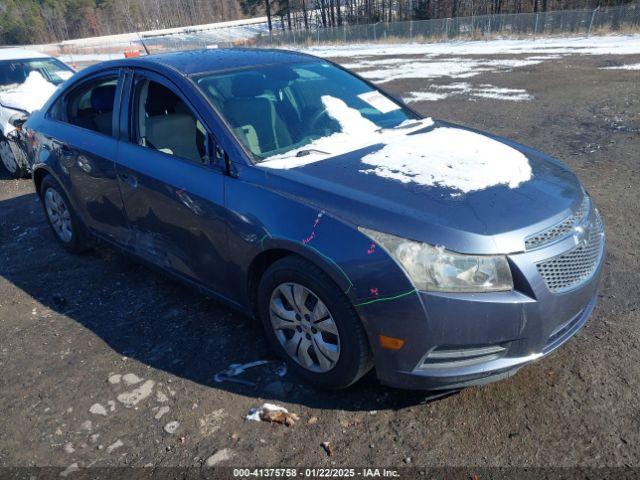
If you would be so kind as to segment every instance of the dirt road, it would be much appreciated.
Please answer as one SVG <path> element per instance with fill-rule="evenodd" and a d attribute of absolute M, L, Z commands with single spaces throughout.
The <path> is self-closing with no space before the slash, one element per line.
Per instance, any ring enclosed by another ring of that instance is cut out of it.
<path fill-rule="evenodd" d="M 502 382 L 428 402 L 425 394 L 384 389 L 371 374 L 347 392 L 325 393 L 301 384 L 291 373 L 279 377 L 276 363 L 258 367 L 244 377 L 256 386 L 214 381 L 214 375 L 231 364 L 272 358 L 258 328 L 246 319 L 104 246 L 83 256 L 71 256 L 54 243 L 30 181 L 0 179 L 0 406 L 3 422 L 0 431 L 0 466 L 162 466 L 214 464 L 240 466 L 446 466 L 640 466 L 640 188 L 640 71 L 600 70 L 605 65 L 640 62 L 640 57 L 570 56 L 504 73 L 482 73 L 473 82 L 527 90 L 534 100 L 519 102 L 455 96 L 442 100 L 412 104 L 422 113 L 504 135 L 557 156 L 577 172 L 602 211 L 607 228 L 609 249 L 598 308 L 584 329 L 559 351 Z M 284 406 L 301 417 L 292 427 L 243 420 L 248 411 L 267 400 Z M 400 96 L 417 88 L 420 80 L 400 80 L 385 85 Z M 322 442 L 332 442 L 333 456 L 326 455 Z"/>

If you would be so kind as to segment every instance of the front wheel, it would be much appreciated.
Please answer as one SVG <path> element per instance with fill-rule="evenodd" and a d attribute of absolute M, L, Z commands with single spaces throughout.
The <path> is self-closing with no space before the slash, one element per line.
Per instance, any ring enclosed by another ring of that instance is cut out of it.
<path fill-rule="evenodd" d="M 273 347 L 297 373 L 317 386 L 332 389 L 346 388 L 363 376 L 371 367 L 371 353 L 364 328 L 347 297 L 327 275 L 313 264 L 297 256 L 290 256 L 276 262 L 265 273 L 260 282 L 258 293 L 259 313 L 268 338 Z"/>
<path fill-rule="evenodd" d="M 11 178 L 17 179 L 22 178 L 27 175 L 27 171 L 23 164 L 19 160 L 20 157 L 21 159 L 20 152 L 15 151 L 18 150 L 4 137 L 0 137 L 0 159 L 5 171 L 9 174 Z"/>

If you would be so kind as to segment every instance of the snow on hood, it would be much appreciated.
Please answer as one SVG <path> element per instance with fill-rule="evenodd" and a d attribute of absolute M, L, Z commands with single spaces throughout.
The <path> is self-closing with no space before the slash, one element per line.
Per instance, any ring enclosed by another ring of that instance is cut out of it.
<path fill-rule="evenodd" d="M 48 81 L 37 71 L 32 71 L 28 76 L 25 81 L 14 88 L 9 90 L 0 92 L 0 103 L 5 106 L 16 109 L 24 110 L 30 113 L 40 108 L 46 102 L 56 89 L 57 87 Z"/>
<path fill-rule="evenodd" d="M 418 121 L 409 120 L 393 129 L 382 129 L 362 116 L 359 111 L 350 107 L 342 100 L 329 96 L 323 96 L 322 101 L 329 115 L 340 124 L 341 131 L 314 141 L 300 148 L 287 153 L 273 156 L 258 164 L 261 168 L 288 169 L 299 167 L 368 146 L 382 144 L 382 148 L 363 157 L 361 172 L 405 183 L 411 182 L 426 186 L 439 186 L 466 193 L 499 185 L 515 188 L 532 178 L 532 171 L 527 157 L 516 149 L 483 135 L 458 128 L 440 127 L 424 132 L 419 131 L 435 124 L 431 118 Z M 307 149 L 310 154 L 299 157 L 295 154 Z"/>
<path fill-rule="evenodd" d="M 362 162 L 370 168 L 359 170 L 364 173 L 372 174 L 406 183 L 411 182 L 427 186 L 438 186 L 445 187 L 465 193 L 503 184 L 511 188 L 515 188 L 532 177 L 532 171 L 527 156 L 507 145 L 480 134 L 457 128 L 441 127 L 428 132 L 405 136 L 389 143 L 379 150 L 363 157 Z"/>

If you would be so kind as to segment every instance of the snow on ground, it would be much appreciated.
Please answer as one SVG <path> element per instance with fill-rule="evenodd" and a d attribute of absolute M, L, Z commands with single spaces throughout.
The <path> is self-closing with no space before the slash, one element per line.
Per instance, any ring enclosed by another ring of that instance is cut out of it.
<path fill-rule="evenodd" d="M 511 40 L 501 39 L 485 41 L 462 41 L 435 43 L 385 44 L 365 44 L 314 46 L 302 50 L 306 52 L 322 57 L 338 57 L 415 55 L 464 55 L 541 54 L 568 55 L 575 54 L 600 55 L 615 55 L 640 54 L 640 35 L 577 37 L 566 37 L 518 40 Z"/>
<path fill-rule="evenodd" d="M 125 58 L 123 53 L 93 53 L 89 54 L 67 54 L 56 57 L 62 61 L 69 64 L 74 63 L 88 63 L 106 61 Z"/>
<path fill-rule="evenodd" d="M 630 64 L 618 66 L 604 67 L 601 69 L 608 70 L 640 70 L 640 63 L 636 63 L 638 64 Z"/>
<path fill-rule="evenodd" d="M 481 84 L 477 86 L 464 82 L 458 82 L 446 85 L 430 85 L 429 89 L 434 91 L 419 91 L 409 92 L 408 96 L 402 99 L 407 103 L 413 103 L 425 101 L 434 101 L 441 100 L 454 95 L 467 95 L 472 98 L 484 98 L 511 101 L 524 101 L 533 100 L 533 96 L 527 93 L 525 89 L 507 88 L 503 88 L 488 84 Z"/>
<path fill-rule="evenodd" d="M 399 58 L 392 61 L 386 60 L 379 62 L 372 60 L 343 65 L 347 68 L 355 70 L 366 69 L 358 72 L 362 76 L 380 84 L 402 79 L 431 79 L 444 77 L 457 78 L 468 78 L 479 75 L 484 72 L 499 72 L 539 64 L 542 60 L 520 60 L 516 59 L 482 60 L 459 58 L 448 58 L 442 61 L 429 58 L 421 59 L 413 59 Z M 369 69 L 372 67 L 381 67 L 383 68 Z"/>
<path fill-rule="evenodd" d="M 484 73 L 504 73 L 520 68 L 533 66 L 548 61 L 555 60 L 567 55 L 619 55 L 640 54 L 640 35 L 550 38 L 519 40 L 459 41 L 438 43 L 370 44 L 308 47 L 305 52 L 324 57 L 348 57 L 349 61 L 343 65 L 375 83 L 382 84 L 401 79 L 468 79 Z M 522 89 L 501 88 L 488 85 L 473 86 L 467 83 L 456 83 L 445 91 L 434 85 L 424 90 L 410 92 L 404 99 L 410 103 L 441 100 L 455 94 L 464 94 L 470 97 L 512 101 L 533 100 L 532 96 Z M 640 70 L 640 64 L 606 68 L 630 70 Z M 530 55 L 524 58 L 481 58 L 492 55 L 514 56 Z"/>

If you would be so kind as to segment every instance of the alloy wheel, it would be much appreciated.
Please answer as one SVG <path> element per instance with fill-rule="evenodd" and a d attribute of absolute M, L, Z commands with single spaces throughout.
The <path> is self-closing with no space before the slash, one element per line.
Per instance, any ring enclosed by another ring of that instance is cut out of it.
<path fill-rule="evenodd" d="M 278 285 L 272 292 L 269 309 L 271 324 L 279 342 L 290 357 L 307 370 L 319 373 L 325 373 L 334 368 L 340 357 L 340 336 L 334 319 L 324 302 L 308 288 L 296 283 L 289 282 Z"/>
<path fill-rule="evenodd" d="M 53 188 L 49 188 L 45 193 L 44 201 L 46 212 L 55 233 L 64 243 L 68 243 L 72 240 L 73 234 L 70 212 L 62 196 Z"/>

